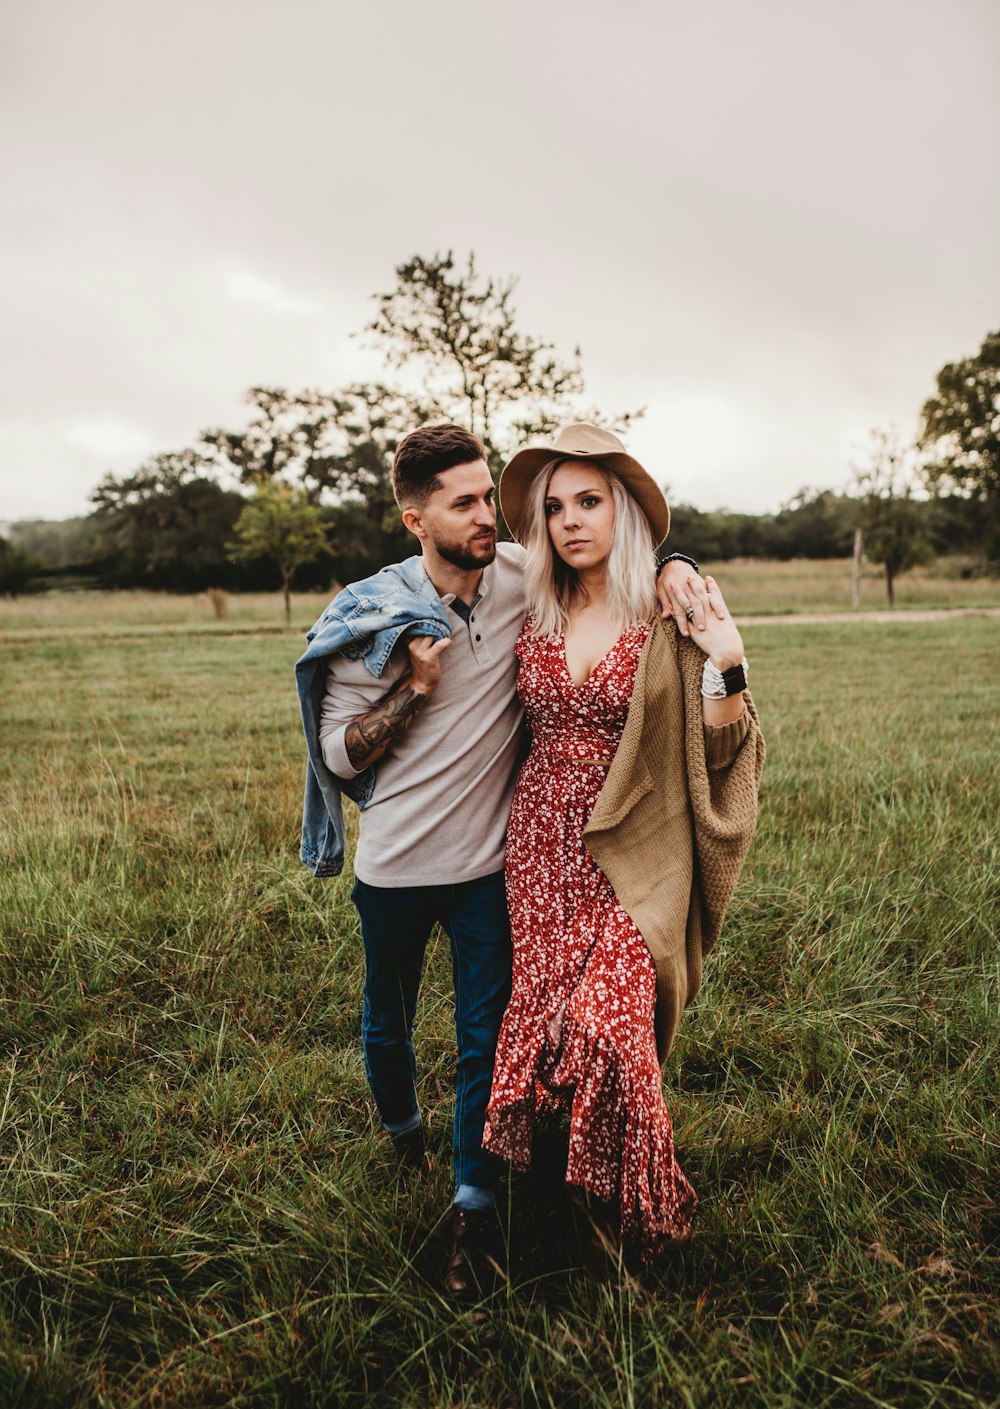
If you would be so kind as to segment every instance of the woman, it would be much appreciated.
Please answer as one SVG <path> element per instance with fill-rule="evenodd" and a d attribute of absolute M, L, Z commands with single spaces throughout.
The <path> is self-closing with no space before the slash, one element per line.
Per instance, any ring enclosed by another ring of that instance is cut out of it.
<path fill-rule="evenodd" d="M 484 1146 L 522 1169 L 530 1164 L 534 1119 L 545 1110 L 569 1111 L 568 1183 L 617 1210 L 621 1237 L 648 1257 L 688 1235 L 697 1199 L 675 1160 L 671 1122 L 662 1097 L 660 1072 L 683 1011 L 700 984 L 702 957 L 715 941 L 753 830 L 764 746 L 746 685 L 742 640 L 712 579 L 689 578 L 688 616 L 695 596 L 705 608 L 706 625 L 687 639 L 655 613 L 653 549 L 666 535 L 670 516 L 663 494 L 615 436 L 583 423 L 562 430 L 553 445 L 522 450 L 507 464 L 500 482 L 501 507 L 512 532 L 527 548 L 526 581 L 530 615 L 517 641 L 519 691 L 532 731 L 532 747 L 519 776 L 509 823 L 506 868 L 514 954 L 512 995 L 499 1037 Z"/>

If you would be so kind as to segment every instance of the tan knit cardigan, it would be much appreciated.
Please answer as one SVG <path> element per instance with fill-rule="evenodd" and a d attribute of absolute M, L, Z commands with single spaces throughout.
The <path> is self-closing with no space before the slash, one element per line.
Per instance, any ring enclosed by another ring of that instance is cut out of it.
<path fill-rule="evenodd" d="M 704 655 L 692 641 L 680 636 L 673 621 L 657 621 L 641 653 L 625 729 L 609 772 L 584 831 L 584 841 L 648 945 L 656 969 L 657 991 L 655 1026 L 659 1061 L 667 1059 L 683 1013 L 700 989 L 703 959 L 715 944 L 750 842 L 756 819 L 758 789 L 765 749 L 756 712 L 748 694 L 743 715 L 732 724 L 705 726 L 700 692 Z"/>

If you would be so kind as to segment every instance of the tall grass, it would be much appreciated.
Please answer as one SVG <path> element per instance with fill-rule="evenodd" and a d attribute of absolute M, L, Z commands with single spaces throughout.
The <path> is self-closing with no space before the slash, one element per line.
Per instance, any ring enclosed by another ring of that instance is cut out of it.
<path fill-rule="evenodd" d="M 588 1238 L 559 1182 L 558 1131 L 538 1170 L 508 1186 L 511 1279 L 488 1303 L 463 1312 L 441 1293 L 453 1085 L 451 989 L 446 945 L 432 948 L 418 1024 L 422 1098 L 430 1120 L 432 1163 L 424 1175 L 401 1180 L 373 1119 L 357 1040 L 361 953 L 347 879 L 314 883 L 296 860 L 303 755 L 289 669 L 299 643 L 281 635 L 138 636 L 45 634 L 3 645 L 0 775 L 0 1035 L 0 1402 L 17 1406 L 316 1405 L 976 1405 L 996 1404 L 1000 1357 L 998 1166 L 998 841 L 996 626 L 986 620 L 928 625 L 752 628 L 746 639 L 770 748 L 759 831 L 729 922 L 664 1077 L 683 1165 L 702 1197 L 694 1240 L 650 1273 L 592 1264 Z"/>

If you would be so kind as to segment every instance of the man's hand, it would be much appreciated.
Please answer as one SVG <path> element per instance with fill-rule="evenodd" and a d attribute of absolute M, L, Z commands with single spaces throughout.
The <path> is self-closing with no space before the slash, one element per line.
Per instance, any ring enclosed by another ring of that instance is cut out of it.
<path fill-rule="evenodd" d="M 692 635 L 692 629 L 699 633 L 706 631 L 706 604 L 722 620 L 725 615 L 724 602 L 718 610 L 721 599 L 704 592 L 705 582 L 700 576 L 694 573 L 688 563 L 679 560 L 666 563 L 658 575 L 656 585 L 657 596 L 663 620 L 673 616 L 681 635 L 686 637 Z M 701 592 L 694 592 L 689 584 L 697 585 Z"/>
<path fill-rule="evenodd" d="M 407 643 L 411 666 L 409 681 L 411 687 L 417 694 L 430 695 L 440 682 L 441 674 L 440 656 L 451 644 L 451 639 L 447 637 L 437 640 L 429 636 L 417 636 L 409 639 Z"/>
<path fill-rule="evenodd" d="M 358 771 L 378 761 L 388 749 L 399 741 L 410 727 L 417 713 L 440 682 L 441 673 L 440 656 L 451 643 L 450 637 L 437 641 L 428 636 L 419 636 L 406 641 L 411 663 L 411 672 L 398 681 L 382 699 L 347 724 L 344 739 L 346 752 L 353 767 Z"/>

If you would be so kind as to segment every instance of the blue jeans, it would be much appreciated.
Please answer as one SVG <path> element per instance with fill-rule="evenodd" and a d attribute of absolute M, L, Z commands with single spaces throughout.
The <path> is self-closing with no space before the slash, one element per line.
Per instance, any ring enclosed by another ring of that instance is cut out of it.
<path fill-rule="evenodd" d="M 476 880 L 454 884 L 399 888 L 373 887 L 356 878 L 351 896 L 359 912 L 366 962 L 362 1031 L 366 1073 L 383 1124 L 392 1131 L 413 1129 L 421 1118 L 415 1088 L 417 1070 L 412 1031 L 427 940 L 436 921 L 450 938 L 455 992 L 455 1022 L 458 1058 L 453 1144 L 457 1202 L 477 1207 L 489 1203 L 503 1164 L 481 1148 L 485 1114 L 491 1086 L 497 1036 L 511 988 L 511 948 L 503 871 Z"/>

